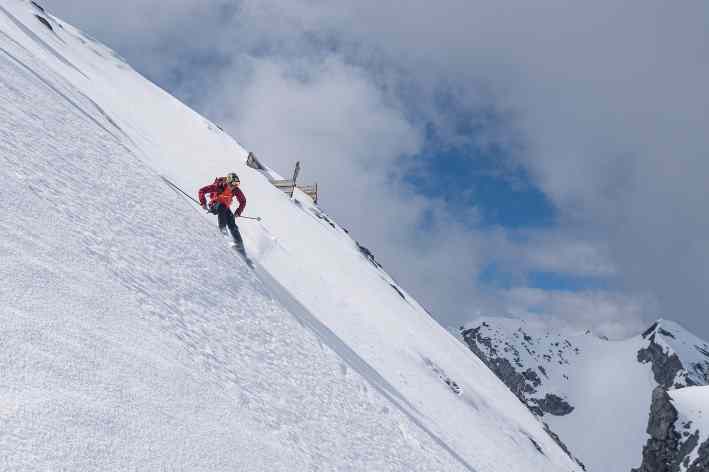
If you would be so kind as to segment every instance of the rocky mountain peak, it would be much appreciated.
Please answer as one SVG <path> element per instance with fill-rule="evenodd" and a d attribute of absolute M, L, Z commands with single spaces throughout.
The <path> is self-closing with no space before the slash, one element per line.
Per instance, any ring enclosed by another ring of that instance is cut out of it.
<path fill-rule="evenodd" d="M 481 318 L 461 328 L 460 334 L 465 343 L 568 448 L 571 454 L 579 458 L 591 470 L 636 470 L 641 472 L 698 470 L 694 464 L 703 464 L 704 457 L 701 451 L 709 449 L 703 434 L 709 435 L 709 428 L 696 423 L 700 409 L 678 411 L 673 404 L 674 393 L 698 387 L 709 384 L 709 345 L 678 324 L 661 318 L 636 336 L 620 341 L 597 336 L 591 331 L 574 331 L 548 320 L 536 319 Z M 666 469 L 656 469 L 659 463 L 670 464 Z M 599 456 L 598 448 L 604 448 L 604 455 Z M 618 416 L 624 417 L 621 425 L 617 420 Z"/>
<path fill-rule="evenodd" d="M 651 364 L 655 381 L 665 389 L 680 388 L 688 386 L 705 385 L 709 383 L 709 344 L 689 332 L 678 324 L 667 320 L 659 319 L 640 335 L 647 344 L 636 353 L 638 362 Z"/>

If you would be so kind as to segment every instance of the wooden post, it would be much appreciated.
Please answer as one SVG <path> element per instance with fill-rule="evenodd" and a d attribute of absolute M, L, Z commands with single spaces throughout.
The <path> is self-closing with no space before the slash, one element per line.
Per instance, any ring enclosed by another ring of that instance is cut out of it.
<path fill-rule="evenodd" d="M 294 191 L 296 187 L 296 183 L 300 170 L 300 163 L 301 162 L 297 161 L 294 171 L 292 180 L 293 186 L 290 197 L 293 198 Z"/>

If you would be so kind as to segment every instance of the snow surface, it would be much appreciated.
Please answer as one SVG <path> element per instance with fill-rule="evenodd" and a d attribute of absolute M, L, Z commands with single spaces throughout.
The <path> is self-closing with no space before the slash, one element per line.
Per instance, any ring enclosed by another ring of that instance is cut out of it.
<path fill-rule="evenodd" d="M 543 430 L 543 426 L 478 359 L 426 314 L 410 295 L 362 253 L 349 235 L 299 191 L 293 201 L 270 184 L 265 174 L 245 166 L 246 151 L 220 129 L 138 75 L 111 50 L 23 0 L 0 0 L 0 353 L 0 470 L 276 470 L 529 471 L 576 471 L 580 470 Z M 263 222 L 238 221 L 256 270 L 249 269 L 216 230 L 214 220 L 160 181 L 163 174 L 191 192 L 230 170 L 239 173 L 248 201 L 247 214 L 263 217 Z"/>
<path fill-rule="evenodd" d="M 493 356 L 507 358 L 519 373 L 531 368 L 542 382 L 534 394 L 527 394 L 527 399 L 542 399 L 548 394 L 558 395 L 575 409 L 563 417 L 545 414 L 543 419 L 570 449 L 586 466 L 589 472 L 625 472 L 640 465 L 642 458 L 642 449 L 649 437 L 646 432 L 653 390 L 657 385 L 649 363 L 643 364 L 637 361 L 638 351 L 649 346 L 651 335 L 668 355 L 677 353 L 683 365 L 694 372 L 694 367 L 707 359 L 701 352 L 706 343 L 675 323 L 660 319 L 648 333 L 623 340 L 608 340 L 587 332 L 573 331 L 551 321 L 539 318 L 519 319 L 482 317 L 468 324 L 465 329 L 480 328 L 481 335 L 490 339 L 490 344 L 496 351 Z M 687 372 L 683 370 L 678 379 L 687 379 Z"/>
<path fill-rule="evenodd" d="M 638 350 L 644 347 L 639 336 L 623 342 L 606 341 L 587 335 L 571 340 L 580 352 L 563 382 L 555 374 L 549 390 L 565 398 L 575 409 L 567 416 L 546 415 L 545 420 L 587 467 L 589 472 L 604 471 L 628 471 L 632 467 L 640 466 L 642 449 L 647 439 L 646 430 L 653 389 L 656 385 L 648 365 L 639 364 L 636 359 Z M 556 368 L 548 371 L 557 373 Z"/>

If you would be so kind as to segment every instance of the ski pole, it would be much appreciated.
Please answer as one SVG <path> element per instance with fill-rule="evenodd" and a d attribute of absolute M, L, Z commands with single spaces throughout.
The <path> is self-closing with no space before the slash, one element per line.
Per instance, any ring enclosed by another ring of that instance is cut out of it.
<path fill-rule="evenodd" d="M 191 200 L 196 204 L 201 206 L 198 201 L 191 196 L 185 192 L 178 186 L 165 177 L 161 175 L 160 177 L 170 186 L 174 189 L 180 192 Z M 242 218 L 251 220 L 262 221 L 261 217 L 239 216 Z"/>
<path fill-rule="evenodd" d="M 185 192 L 178 186 L 173 183 L 168 179 L 162 175 L 160 176 L 168 185 L 177 190 L 190 199 L 196 204 L 201 206 L 197 200 Z"/>

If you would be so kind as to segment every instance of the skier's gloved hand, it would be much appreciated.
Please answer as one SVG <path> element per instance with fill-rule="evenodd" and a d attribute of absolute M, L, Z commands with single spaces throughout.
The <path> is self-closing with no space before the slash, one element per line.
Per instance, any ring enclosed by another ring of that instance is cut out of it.
<path fill-rule="evenodd" d="M 209 211 L 209 208 L 208 208 L 206 203 L 202 204 L 201 206 L 205 211 Z"/>

